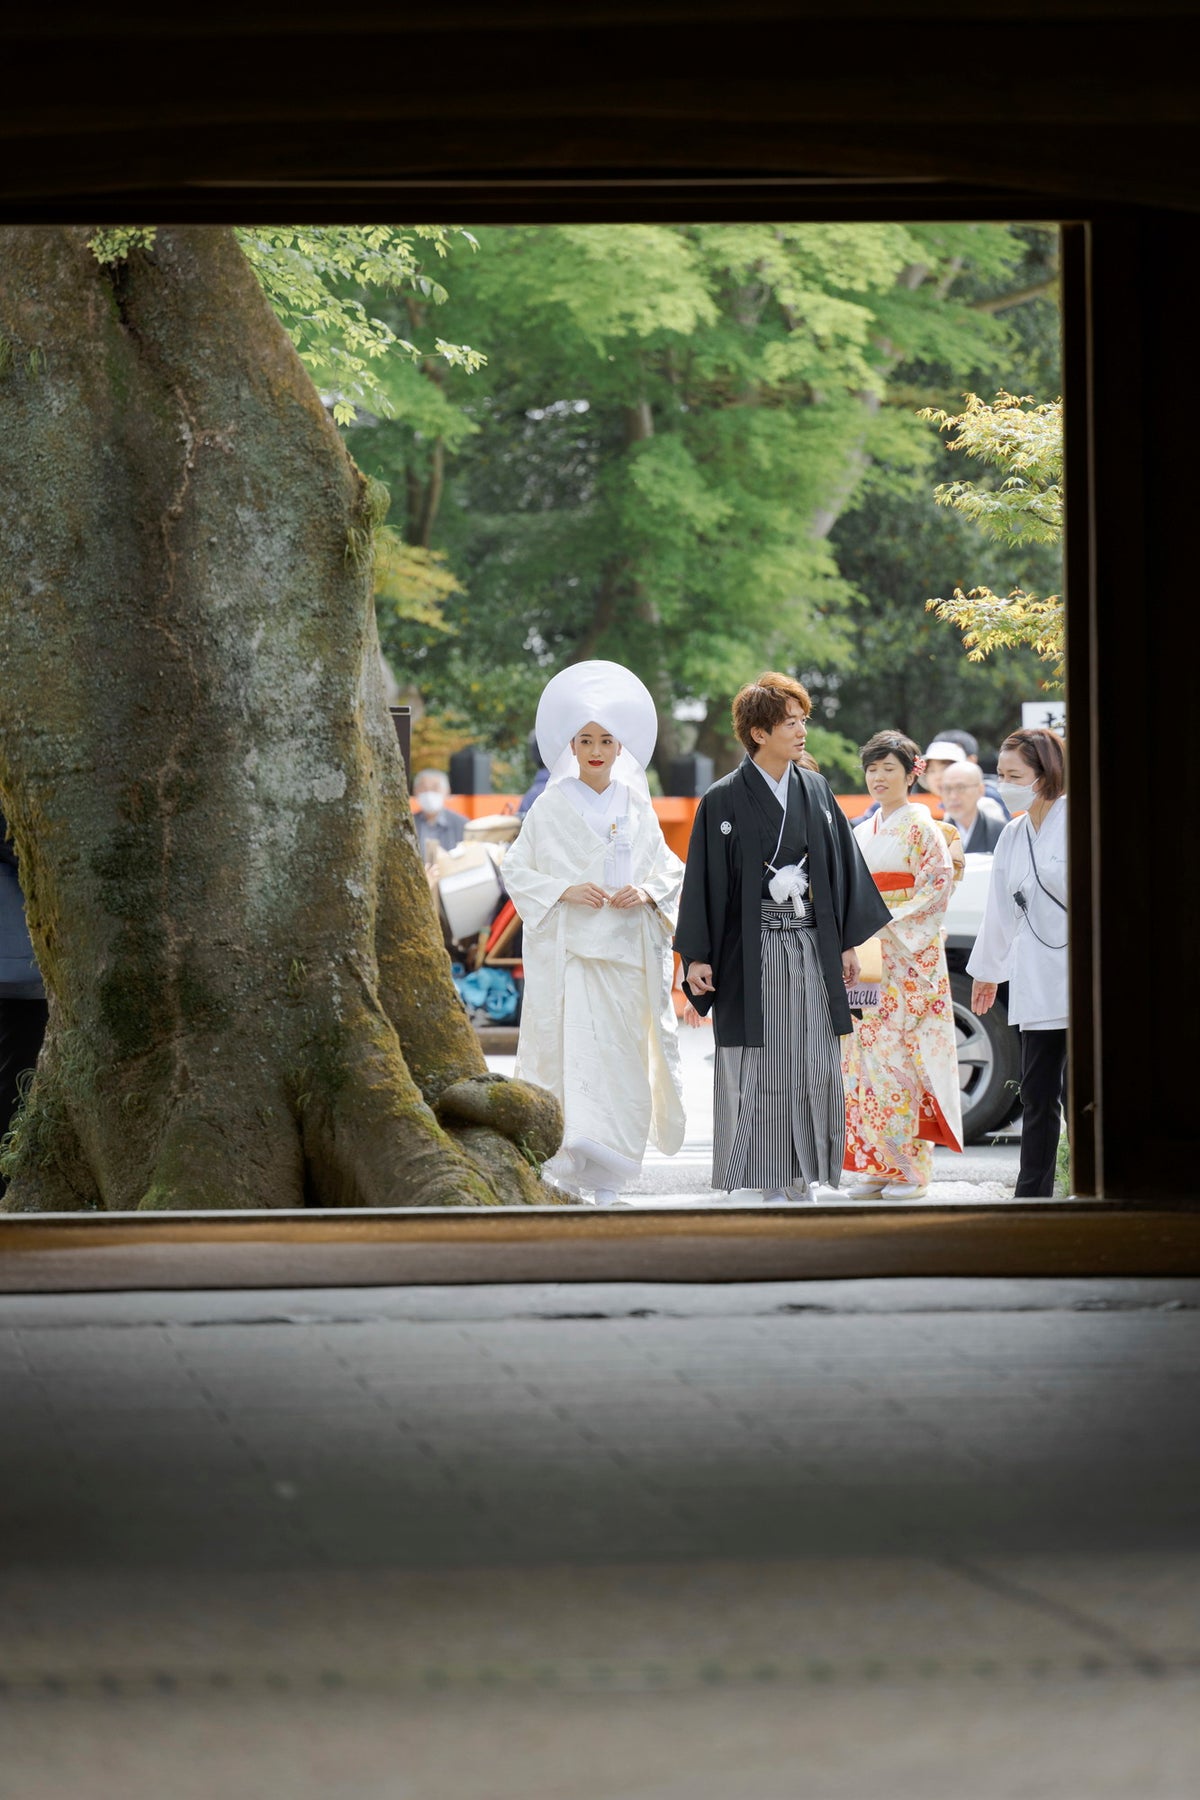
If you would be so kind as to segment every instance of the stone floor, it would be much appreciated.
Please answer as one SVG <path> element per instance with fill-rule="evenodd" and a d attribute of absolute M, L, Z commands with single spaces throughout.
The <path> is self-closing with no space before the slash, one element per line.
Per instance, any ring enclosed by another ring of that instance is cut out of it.
<path fill-rule="evenodd" d="M 963 1800 L 1194 1796 L 1200 1777 L 1200 1282 L 901 1281 L 711 1288 L 597 1286 L 11 1297 L 0 1300 L 0 1797 L 4 1800 L 196 1800 L 354 1795 L 359 1800 Z"/>

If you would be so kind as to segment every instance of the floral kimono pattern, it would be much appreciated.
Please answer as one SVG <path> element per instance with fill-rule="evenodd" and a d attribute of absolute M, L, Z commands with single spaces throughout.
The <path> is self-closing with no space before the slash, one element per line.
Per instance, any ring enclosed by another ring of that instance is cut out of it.
<path fill-rule="evenodd" d="M 883 822 L 879 813 L 857 827 L 854 835 L 892 917 L 881 933 L 882 975 L 878 1008 L 855 1020 L 853 1034 L 843 1040 L 843 1069 L 847 1099 L 847 1141 L 844 1167 L 866 1177 L 924 1183 L 931 1178 L 933 1144 L 962 1150 L 962 1126 L 956 1038 L 948 972 L 941 928 L 953 883 L 953 868 L 945 838 L 925 807 L 907 802 Z"/>

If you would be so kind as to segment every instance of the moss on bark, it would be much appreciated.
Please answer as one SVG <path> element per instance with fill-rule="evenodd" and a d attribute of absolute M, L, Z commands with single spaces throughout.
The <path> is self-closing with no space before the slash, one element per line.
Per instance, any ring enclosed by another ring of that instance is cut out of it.
<path fill-rule="evenodd" d="M 31 928 L 51 999 L 43 1060 L 6 1161 L 12 1209 L 464 1205 L 552 1201 L 530 1162 L 554 1148 L 562 1123 L 549 1095 L 492 1081 L 453 988 L 416 846 L 401 763 L 381 689 L 368 563 L 381 498 L 354 467 L 230 233 L 214 228 L 163 229 L 114 274 L 97 265 L 81 228 L 4 231 L 0 336 L 12 348 L 0 386 L 0 789 L 21 856 Z"/>

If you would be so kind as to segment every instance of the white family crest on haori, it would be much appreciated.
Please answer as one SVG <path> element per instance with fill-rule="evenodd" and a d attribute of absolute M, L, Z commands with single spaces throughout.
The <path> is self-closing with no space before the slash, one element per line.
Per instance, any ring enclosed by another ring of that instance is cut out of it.
<path fill-rule="evenodd" d="M 562 670 L 547 686 L 537 710 L 537 738 L 551 778 L 503 860 L 504 882 L 523 922 L 524 997 L 516 1073 L 556 1094 L 564 1110 L 564 1145 L 545 1167 L 548 1176 L 571 1191 L 614 1192 L 638 1177 L 648 1140 L 668 1155 L 680 1149 L 685 1125 L 672 982 L 671 940 L 684 865 L 668 849 L 646 788 L 644 769 L 655 747 L 657 719 L 651 695 L 634 674 L 618 664 L 594 660 Z M 570 740 L 589 722 L 611 733 L 621 745 L 608 788 L 599 792 L 579 778 Z M 646 901 L 630 907 L 594 907 L 563 900 L 568 888 L 593 883 L 610 895 L 627 886 L 639 889 Z"/>
<path fill-rule="evenodd" d="M 733 829 L 731 821 L 723 820 L 720 824 L 720 832 L 724 835 L 730 835 Z"/>

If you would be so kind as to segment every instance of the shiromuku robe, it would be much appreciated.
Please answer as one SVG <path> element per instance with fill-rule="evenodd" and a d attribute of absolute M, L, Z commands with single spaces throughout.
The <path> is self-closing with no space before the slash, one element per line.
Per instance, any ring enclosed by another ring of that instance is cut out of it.
<path fill-rule="evenodd" d="M 565 888 L 589 881 L 612 890 L 604 875 L 610 847 L 588 824 L 556 782 L 535 802 L 503 862 L 504 882 L 523 923 L 524 998 L 515 1073 L 555 1093 L 564 1110 L 564 1144 L 552 1167 L 575 1185 L 618 1188 L 639 1175 L 647 1142 L 672 1155 L 683 1142 L 685 1120 L 672 988 L 671 932 L 684 867 L 668 848 L 650 801 L 628 789 L 629 882 L 647 893 L 652 904 L 626 909 L 588 907 L 560 901 Z"/>
<path fill-rule="evenodd" d="M 945 838 L 926 807 L 906 802 L 884 821 L 878 812 L 855 828 L 855 839 L 891 916 L 881 933 L 882 977 L 878 1009 L 863 1012 L 843 1048 L 847 1101 L 847 1142 L 845 1167 L 868 1177 L 927 1182 L 932 1170 L 932 1145 L 962 1150 L 962 1122 L 956 1033 L 942 926 L 953 885 L 953 869 Z"/>

